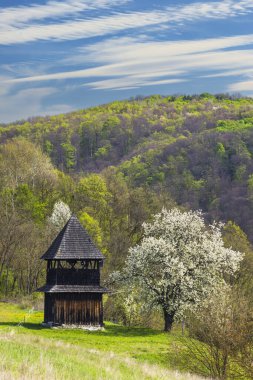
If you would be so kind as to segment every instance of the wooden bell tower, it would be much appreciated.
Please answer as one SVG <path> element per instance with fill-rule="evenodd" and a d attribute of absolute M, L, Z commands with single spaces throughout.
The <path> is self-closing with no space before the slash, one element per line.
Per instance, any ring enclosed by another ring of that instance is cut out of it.
<path fill-rule="evenodd" d="M 102 296 L 107 290 L 100 286 L 100 268 L 102 268 L 104 257 L 94 244 L 86 231 L 82 226 L 76 216 L 72 216 L 53 242 L 47 251 L 41 258 L 47 261 L 47 270 L 46 285 L 36 290 L 45 293 L 44 322 L 53 325 L 86 325 L 103 326 L 103 313 Z"/>

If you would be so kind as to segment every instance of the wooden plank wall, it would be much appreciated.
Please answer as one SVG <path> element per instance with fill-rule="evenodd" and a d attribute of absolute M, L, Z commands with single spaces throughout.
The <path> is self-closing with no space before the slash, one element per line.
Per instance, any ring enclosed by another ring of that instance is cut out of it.
<path fill-rule="evenodd" d="M 102 325 L 103 323 L 102 294 L 82 293 L 45 293 L 45 322 L 52 322 L 60 324 Z"/>

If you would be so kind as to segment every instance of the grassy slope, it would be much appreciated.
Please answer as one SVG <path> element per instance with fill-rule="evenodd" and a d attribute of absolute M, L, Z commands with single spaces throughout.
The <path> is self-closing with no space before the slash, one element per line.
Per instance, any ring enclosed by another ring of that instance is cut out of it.
<path fill-rule="evenodd" d="M 78 330 L 49 329 L 40 327 L 43 316 L 41 312 L 30 312 L 12 304 L 0 303 L 0 379 L 90 379 L 163 379 L 192 380 L 196 378 L 185 373 L 181 374 L 175 371 L 175 367 L 185 371 L 185 366 L 182 360 L 178 363 L 178 357 L 184 358 L 180 333 L 165 334 L 157 331 L 143 328 L 128 328 L 106 323 L 105 331 L 97 332 L 90 332 Z"/>

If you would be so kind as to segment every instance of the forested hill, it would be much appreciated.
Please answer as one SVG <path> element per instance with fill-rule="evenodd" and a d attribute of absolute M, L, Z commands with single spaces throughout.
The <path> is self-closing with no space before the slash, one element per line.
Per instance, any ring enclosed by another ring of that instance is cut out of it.
<path fill-rule="evenodd" d="M 167 97 L 157 96 L 117 102 L 71 113 L 48 117 L 40 117 L 0 127 L 0 140 L 2 144 L 15 137 L 22 136 L 39 145 L 57 167 L 69 174 L 93 172 L 100 172 L 109 166 L 115 166 L 125 177 L 129 187 L 149 187 L 153 189 L 162 189 L 163 194 L 168 193 L 177 204 L 196 209 L 202 209 L 211 219 L 232 220 L 241 226 L 253 242 L 253 99 L 231 97 L 224 95 L 213 96 L 208 94 L 197 96 L 171 96 Z"/>

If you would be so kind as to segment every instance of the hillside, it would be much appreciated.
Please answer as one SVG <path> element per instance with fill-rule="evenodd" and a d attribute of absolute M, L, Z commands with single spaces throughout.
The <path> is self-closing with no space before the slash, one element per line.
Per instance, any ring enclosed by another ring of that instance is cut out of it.
<path fill-rule="evenodd" d="M 113 103 L 71 113 L 50 117 L 40 117 L 8 125 L 2 125 L 0 129 L 0 142 L 4 143 L 14 137 L 22 136 L 39 145 L 57 167 L 74 177 L 78 173 L 101 172 L 110 166 L 115 166 L 125 177 L 129 186 L 135 188 L 144 187 L 167 194 L 179 205 L 196 209 L 202 209 L 209 219 L 234 220 L 247 234 L 253 242 L 253 167 L 252 163 L 253 145 L 253 98 L 234 98 L 224 95 L 213 96 L 208 94 L 197 96 L 189 96 L 167 97 L 155 96 Z"/>
<path fill-rule="evenodd" d="M 47 378 L 51 380 L 64 379 L 87 379 L 91 380 L 102 379 L 116 379 L 120 380 L 129 379 L 140 379 L 201 380 L 198 376 L 190 375 L 186 373 L 188 367 L 184 364 L 185 357 L 181 334 L 176 332 L 169 336 L 158 331 L 142 328 L 128 328 L 107 323 L 103 332 L 90 332 L 79 330 L 49 329 L 40 327 L 43 316 L 41 312 L 23 309 L 15 305 L 0 303 L 1 316 L 0 321 L 0 351 L 1 355 L 0 374 L 0 379 L 34 379 L 38 380 Z M 176 355 L 180 351 L 182 356 L 179 362 Z M 176 371 L 177 365 L 184 373 Z"/>
<path fill-rule="evenodd" d="M 158 298 L 150 305 L 137 286 L 118 289 L 113 287 L 111 274 L 116 270 L 132 272 L 128 268 L 130 248 L 144 241 L 143 222 L 148 222 L 165 207 L 177 213 L 186 209 L 202 209 L 207 222 L 213 219 L 226 222 L 214 239 L 219 248 L 225 246 L 245 253 L 241 266 L 234 279 L 229 272 L 229 281 L 234 282 L 252 302 L 252 289 L 253 251 L 248 236 L 253 242 L 253 99 L 203 95 L 191 97 L 154 97 L 114 103 L 69 114 L 40 118 L 0 127 L 0 300 L 25 302 L 31 310 L 6 303 L 0 303 L 0 352 L 3 359 L 0 368 L 4 378 L 50 378 L 84 378 L 88 374 L 89 378 L 146 379 L 192 379 L 185 372 L 207 375 L 214 372 L 191 361 L 195 354 L 203 350 L 201 335 L 195 335 L 194 348 L 190 357 L 186 350 L 187 342 L 192 342 L 176 325 L 169 336 L 161 332 L 165 315 Z M 42 313 L 34 310 L 31 305 L 41 310 L 42 295 L 35 292 L 45 281 L 45 265 L 40 258 L 73 212 L 106 258 L 100 284 L 114 290 L 104 298 L 104 318 L 107 322 L 105 331 L 91 333 L 78 330 L 46 329 L 41 327 Z M 142 264 L 141 273 L 145 273 L 145 282 L 150 274 L 152 282 L 155 274 L 162 275 L 156 247 L 151 263 L 146 269 Z M 184 222 L 182 231 L 176 226 L 179 242 L 183 235 L 187 243 L 194 238 L 185 232 L 194 220 L 190 217 L 190 221 Z M 204 261 L 205 279 L 209 279 L 211 260 Z M 239 362 L 233 362 L 230 371 L 244 371 Z M 185 271 L 191 281 L 192 266 Z M 245 310 L 246 302 L 242 308 L 236 299 L 238 311 Z M 223 305 L 220 311 L 235 310 Z M 186 316 L 187 325 L 191 335 L 191 327 Z M 166 292 L 174 288 L 168 283 Z M 235 257 L 237 253 L 224 249 Z M 229 328 L 237 333 L 228 320 Z M 199 254 L 191 250 L 195 259 Z M 235 342 L 227 332 L 224 336 L 229 338 Z M 203 231 L 207 229 L 203 220 Z M 224 364 L 230 354 L 226 354 Z M 227 342 L 224 349 L 227 353 Z"/>

